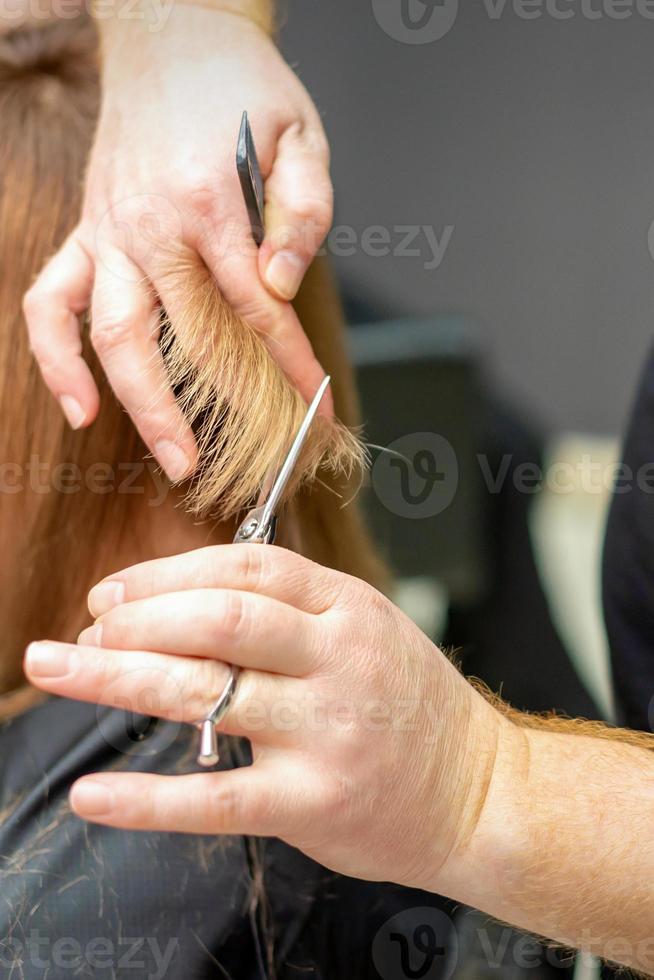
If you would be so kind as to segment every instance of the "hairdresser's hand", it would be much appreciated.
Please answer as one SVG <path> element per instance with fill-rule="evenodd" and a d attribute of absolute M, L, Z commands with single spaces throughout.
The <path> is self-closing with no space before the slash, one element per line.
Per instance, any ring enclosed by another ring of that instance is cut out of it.
<path fill-rule="evenodd" d="M 100 618 L 80 636 L 79 645 L 32 645 L 25 666 L 31 681 L 48 692 L 144 711 L 143 692 L 157 693 L 160 717 L 191 723 L 205 716 L 226 684 L 226 661 L 242 666 L 237 695 L 221 727 L 227 733 L 251 738 L 256 759 L 252 768 L 179 776 L 109 773 L 83 778 L 72 789 L 72 807 L 83 818 L 120 827 L 208 833 L 279 836 L 334 870 L 371 879 L 388 879 L 436 889 L 453 886 L 447 858 L 456 853 L 459 870 L 485 800 L 498 744 L 512 728 L 466 682 L 440 652 L 389 600 L 358 580 L 321 567 L 287 551 L 273 547 L 228 545 L 135 566 L 98 585 L 90 594 L 90 609 Z"/>
<path fill-rule="evenodd" d="M 194 468 L 196 449 L 192 433 L 182 419 L 166 379 L 157 343 L 159 300 L 173 316 L 180 297 L 170 293 L 164 269 L 181 245 L 200 253 L 230 304 L 261 331 L 277 361 L 309 400 L 324 375 L 290 303 L 331 222 L 332 204 L 328 147 L 319 116 L 308 95 L 266 34 L 243 16 L 176 3 L 161 9 L 168 18 L 161 30 L 151 32 L 132 17 L 104 25 L 104 99 L 88 174 L 81 222 L 27 294 L 25 308 L 32 345 L 46 381 L 75 429 L 90 424 L 98 412 L 98 390 L 81 353 L 78 316 L 90 306 L 92 313 L 91 339 L 112 386 L 147 444 L 172 479 L 184 478 Z M 248 110 L 266 183 L 267 237 L 260 252 L 255 248 L 235 166 L 236 143 L 243 109 Z M 328 397 L 322 411 L 331 411 Z"/>

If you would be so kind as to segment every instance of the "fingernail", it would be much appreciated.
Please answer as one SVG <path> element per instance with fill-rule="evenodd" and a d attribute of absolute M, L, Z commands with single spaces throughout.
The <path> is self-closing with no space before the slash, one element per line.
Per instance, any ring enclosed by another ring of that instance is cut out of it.
<path fill-rule="evenodd" d="M 54 678 L 64 676 L 71 672 L 71 652 L 66 648 L 38 642 L 29 645 L 26 651 L 25 661 L 28 673 L 36 677 L 45 678 Z"/>
<path fill-rule="evenodd" d="M 92 616 L 97 617 L 106 613 L 124 601 L 125 593 L 125 586 L 123 582 L 111 581 L 98 583 L 90 592 L 88 598 L 88 607 Z"/>
<path fill-rule="evenodd" d="M 102 630 L 103 628 L 101 623 L 97 623 L 87 628 L 80 633 L 77 640 L 78 645 L 102 647 Z"/>
<path fill-rule="evenodd" d="M 157 442 L 154 448 L 154 452 L 157 459 L 165 471 L 169 479 L 173 482 L 179 481 L 190 475 L 191 469 L 190 459 L 177 443 L 167 440 Z"/>
<path fill-rule="evenodd" d="M 108 813 L 114 809 L 115 799 L 114 793 L 104 784 L 90 779 L 86 779 L 75 784 L 70 792 L 70 801 L 72 809 L 81 816 L 100 816 Z"/>
<path fill-rule="evenodd" d="M 83 424 L 86 418 L 86 414 L 81 405 L 76 399 L 68 395 L 62 395 L 59 399 L 61 407 L 71 427 L 75 430 L 79 429 Z"/>
<path fill-rule="evenodd" d="M 265 275 L 266 282 L 278 295 L 287 300 L 294 299 L 300 287 L 305 271 L 305 263 L 301 257 L 291 251 L 283 250 L 274 255 L 267 267 Z"/>

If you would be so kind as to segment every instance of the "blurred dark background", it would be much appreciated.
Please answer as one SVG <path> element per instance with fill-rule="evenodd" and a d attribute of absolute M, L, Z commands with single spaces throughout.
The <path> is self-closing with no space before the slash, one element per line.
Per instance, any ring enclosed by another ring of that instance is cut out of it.
<path fill-rule="evenodd" d="M 644 19 L 634 3 L 622 7 L 620 21 L 604 12 L 603 0 L 586 0 L 586 8 L 601 13 L 595 21 L 582 14 L 581 0 L 558 0 L 558 10 L 575 16 L 561 21 L 546 13 L 529 21 L 516 14 L 510 0 L 481 0 L 460 4 L 453 28 L 434 43 L 407 44 L 390 37 L 379 24 L 371 0 L 286 0 L 283 47 L 320 108 L 332 147 L 337 202 L 336 223 L 352 226 L 359 234 L 368 226 L 432 225 L 440 241 L 444 228 L 455 226 L 441 266 L 433 271 L 423 268 L 432 256 L 424 237 L 413 244 L 423 250 L 421 257 L 374 257 L 361 251 L 335 260 L 342 280 L 361 297 L 369 296 L 383 315 L 427 314 L 454 310 L 479 317 L 496 378 L 530 403 L 549 427 L 617 433 L 623 424 L 637 371 L 649 342 L 654 301 L 654 265 L 648 249 L 648 232 L 654 217 L 654 20 Z M 415 17 L 426 8 L 417 0 L 411 0 Z"/>
<path fill-rule="evenodd" d="M 376 540 L 398 575 L 398 601 L 438 641 L 461 650 L 462 665 L 522 709 L 612 719 L 615 710 L 600 599 L 600 558 L 612 473 L 641 364 L 650 345 L 654 299 L 654 135 L 654 4 L 589 0 L 458 3 L 454 0 L 286 0 L 282 47 L 320 108 L 332 149 L 337 228 L 326 245 L 339 277 L 350 321 L 368 440 L 393 452 L 374 459 L 367 504 Z M 479 942 L 481 919 L 466 910 L 453 910 L 461 947 L 455 978 L 598 977 L 600 966 L 568 959 L 524 972 L 512 954 L 517 932 L 502 963 L 491 966 Z M 524 466 L 537 468 L 546 476 L 534 493 L 518 488 L 513 478 Z M 565 493 L 548 484 L 547 474 L 559 464 L 571 475 Z M 493 475 L 508 461 L 501 486 L 490 491 L 479 459 Z M 588 487 L 588 464 L 610 478 Z M 433 495 L 420 493 L 433 478 Z"/>

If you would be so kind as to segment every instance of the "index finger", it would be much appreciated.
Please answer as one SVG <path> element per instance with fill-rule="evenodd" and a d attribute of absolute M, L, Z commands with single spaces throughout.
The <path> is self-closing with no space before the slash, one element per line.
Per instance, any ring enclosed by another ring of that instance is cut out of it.
<path fill-rule="evenodd" d="M 318 616 L 332 606 L 339 592 L 342 574 L 319 565 L 286 549 L 269 545 L 239 543 L 207 547 L 171 557 L 144 562 L 107 577 L 92 589 L 88 598 L 89 610 L 94 617 L 103 615 L 118 604 L 184 590 L 214 588 L 256 592 Z"/>
<path fill-rule="evenodd" d="M 240 203 L 220 206 L 217 193 L 208 205 L 207 219 L 190 237 L 189 242 L 199 253 L 215 279 L 221 292 L 232 309 L 256 330 L 281 369 L 309 403 L 324 377 L 325 373 L 291 303 L 275 297 L 270 293 L 260 278 L 258 263 L 258 254 L 251 237 L 251 230 Z M 328 391 L 318 412 L 329 419 L 334 413 L 332 393 Z M 233 198 L 229 196 L 232 186 L 225 187 L 226 201 L 238 201 L 238 191 Z"/>
<path fill-rule="evenodd" d="M 94 277 L 93 263 L 75 231 L 46 265 L 24 298 L 23 306 L 31 347 L 47 386 L 59 401 L 72 427 L 77 429 L 90 424 L 97 414 L 99 406 L 99 393 L 91 371 L 83 357 L 79 317 L 89 306 Z"/>

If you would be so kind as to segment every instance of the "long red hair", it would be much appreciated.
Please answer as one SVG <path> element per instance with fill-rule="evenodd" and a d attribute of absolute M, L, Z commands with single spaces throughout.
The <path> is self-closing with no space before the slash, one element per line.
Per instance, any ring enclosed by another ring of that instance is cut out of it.
<path fill-rule="evenodd" d="M 0 666 L 0 695 L 23 686 L 21 659 L 26 643 L 45 636 L 71 640 L 86 621 L 85 599 L 92 582 L 128 562 L 151 557 L 142 552 L 136 531 L 148 520 L 148 504 L 155 492 L 150 470 L 141 466 L 147 454 L 130 421 L 112 395 L 86 339 L 85 353 L 101 389 L 102 407 L 97 421 L 87 430 L 72 432 L 43 384 L 29 350 L 21 312 L 22 297 L 41 267 L 72 229 L 78 217 L 85 166 L 97 115 L 100 94 L 95 31 L 88 19 L 18 29 L 0 39 L 0 415 L 2 421 L 0 463 L 0 531 L 5 552 L 0 581 L 0 601 L 5 640 Z M 303 413 L 303 403 L 273 362 L 259 338 L 226 307 L 205 267 L 181 257 L 170 265 L 184 300 L 185 315 L 171 325 L 173 339 L 166 353 L 175 379 L 185 378 L 185 409 L 201 417 L 199 433 L 204 454 L 199 479 L 191 487 L 193 506 L 229 521 L 257 493 L 263 472 L 276 460 Z M 319 428 L 298 472 L 305 484 L 292 502 L 301 550 L 315 559 L 379 584 L 385 572 L 369 543 L 356 505 L 342 506 L 356 493 L 358 446 L 348 430 L 359 423 L 353 378 L 344 352 L 342 315 L 328 269 L 318 262 L 310 271 L 296 305 L 320 361 L 332 376 L 336 412 L 346 427 Z M 218 368 L 231 348 L 236 351 L 227 385 L 218 383 Z M 140 470 L 128 493 L 119 491 L 129 467 Z M 198 359 L 191 348 L 199 334 L 212 339 Z M 256 377 L 256 398 L 247 395 Z M 275 413 L 263 411 L 266 404 L 275 404 Z M 92 484 L 101 466 L 104 477 Z M 225 429 L 225 409 L 231 421 Z"/>

